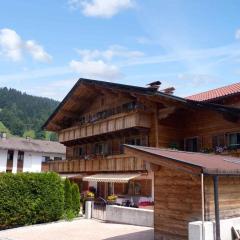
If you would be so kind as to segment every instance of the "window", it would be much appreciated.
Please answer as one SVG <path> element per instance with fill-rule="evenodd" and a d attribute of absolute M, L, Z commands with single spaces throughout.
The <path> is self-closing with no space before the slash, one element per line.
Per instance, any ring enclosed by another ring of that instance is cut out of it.
<path fill-rule="evenodd" d="M 151 194 L 152 184 L 152 180 L 150 179 L 144 179 L 140 180 L 134 180 L 130 181 L 127 185 L 127 194 L 129 195 L 133 195 L 138 196 L 136 195 L 145 196 L 151 196 L 152 192 Z"/>
<path fill-rule="evenodd" d="M 125 143 L 131 145 L 144 146 L 148 146 L 148 137 L 146 136 L 135 136 L 127 138 L 126 137 Z"/>
<path fill-rule="evenodd" d="M 54 157 L 54 160 L 62 160 L 62 157 Z"/>
<path fill-rule="evenodd" d="M 50 157 L 51 156 L 42 156 L 42 162 L 46 162 L 51 160 Z"/>
<path fill-rule="evenodd" d="M 96 143 L 95 146 L 94 153 L 98 155 L 103 155 L 110 154 L 110 151 L 109 151 L 107 142 L 99 142 L 101 143 Z"/>
<path fill-rule="evenodd" d="M 198 138 L 196 137 L 192 138 L 189 138 L 185 139 L 185 151 L 193 152 L 197 152 L 198 150 Z"/>
<path fill-rule="evenodd" d="M 230 147 L 240 147 L 240 133 L 232 133 L 228 135 L 228 142 Z"/>
<path fill-rule="evenodd" d="M 225 141 L 224 134 L 219 135 L 213 136 L 212 141 L 212 145 L 214 149 L 217 147 L 224 147 L 225 145 Z"/>
<path fill-rule="evenodd" d="M 75 158 L 79 158 L 84 157 L 85 153 L 85 146 L 77 146 L 75 147 L 74 147 L 73 151 L 73 155 Z"/>

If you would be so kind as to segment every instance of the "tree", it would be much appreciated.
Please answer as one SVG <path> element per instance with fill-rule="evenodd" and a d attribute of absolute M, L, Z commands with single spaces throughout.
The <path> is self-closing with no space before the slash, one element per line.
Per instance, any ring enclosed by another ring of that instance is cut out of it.
<path fill-rule="evenodd" d="M 0 120 L 0 133 L 7 133 L 5 134 L 10 135 L 10 131 Z"/>
<path fill-rule="evenodd" d="M 10 131 L 13 135 L 22 136 L 24 135 L 26 131 L 32 130 L 36 132 L 35 133 L 36 138 L 45 139 L 45 131 L 42 131 L 42 126 L 50 115 L 56 108 L 59 102 L 47 98 L 32 96 L 25 93 L 21 93 L 21 92 L 14 89 L 0 88 L 0 117 L 1 121 Z M 54 135 L 49 138 L 54 139 L 55 137 Z"/>
<path fill-rule="evenodd" d="M 71 183 L 67 177 L 64 182 L 65 199 L 64 207 L 65 211 L 65 212 L 69 212 L 72 211 L 72 188 Z"/>
<path fill-rule="evenodd" d="M 46 139 L 45 132 L 43 131 L 37 131 L 36 134 L 36 138 L 39 139 L 44 139 L 42 140 Z"/>
<path fill-rule="evenodd" d="M 72 186 L 72 208 L 75 215 L 76 216 L 78 216 L 80 209 L 80 194 L 78 185 L 75 183 L 73 183 Z"/>
<path fill-rule="evenodd" d="M 28 130 L 24 132 L 23 137 L 25 138 L 29 137 L 33 139 L 35 139 L 36 135 L 35 137 L 35 131 L 33 130 Z"/>

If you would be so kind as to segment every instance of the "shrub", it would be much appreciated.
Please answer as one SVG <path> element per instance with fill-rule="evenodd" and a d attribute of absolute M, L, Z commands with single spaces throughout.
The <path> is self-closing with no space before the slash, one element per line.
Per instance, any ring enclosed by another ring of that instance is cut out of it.
<path fill-rule="evenodd" d="M 58 220 L 63 216 L 64 210 L 64 191 L 61 179 L 56 173 L 19 173 L 17 174 L 5 173 L 0 175 L 0 229 L 24 225 L 54 221 Z"/>
<path fill-rule="evenodd" d="M 72 209 L 72 188 L 71 183 L 67 177 L 64 182 L 64 208 L 65 212 L 73 210 Z"/>
<path fill-rule="evenodd" d="M 64 214 L 64 219 L 68 221 L 69 221 L 73 220 L 76 216 L 74 212 L 72 211 L 74 210 L 67 210 Z"/>
<path fill-rule="evenodd" d="M 72 186 L 72 207 L 73 213 L 76 215 L 74 216 L 78 216 L 80 209 L 80 194 L 78 185 L 75 183 L 73 183 Z"/>

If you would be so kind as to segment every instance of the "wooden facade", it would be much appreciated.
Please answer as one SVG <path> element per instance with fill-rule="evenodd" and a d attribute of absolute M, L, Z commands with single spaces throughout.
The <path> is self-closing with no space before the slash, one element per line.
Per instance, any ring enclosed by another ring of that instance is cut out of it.
<path fill-rule="evenodd" d="M 202 216 L 201 207 L 202 206 L 200 169 L 179 162 L 174 164 L 170 161 L 151 155 L 139 154 L 129 151 L 123 154 L 123 144 L 168 148 L 183 150 L 191 152 L 214 153 L 240 157 L 240 120 L 239 116 L 240 94 L 228 97 L 209 103 L 199 103 L 148 89 L 90 80 L 80 80 L 74 87 L 45 125 L 46 129 L 58 132 L 59 136 L 59 141 L 67 147 L 66 161 L 55 161 L 44 163 L 42 171 L 55 171 L 61 173 L 78 173 L 84 175 L 88 175 L 96 173 L 108 173 L 129 172 L 146 173 L 154 171 L 155 229 L 155 239 L 163 240 L 178 239 L 182 240 L 188 238 L 188 222 L 201 220 Z M 240 196 L 240 177 L 227 177 L 221 176 L 219 180 L 219 201 L 221 218 L 240 216 L 240 204 L 238 200 Z M 204 194 L 205 198 L 205 220 L 214 220 L 213 180 L 211 176 L 205 176 Z M 98 182 L 98 193 L 106 194 L 106 185 Z M 148 182 L 141 188 L 149 195 L 152 182 Z M 115 191 L 120 194 L 126 191 L 124 185 L 118 184 Z"/>
<path fill-rule="evenodd" d="M 188 239 L 188 226 L 189 222 L 198 221 L 202 221 L 201 180 L 201 176 L 191 174 L 170 168 L 162 167 L 161 170 L 155 172 L 155 187 L 154 185 L 155 193 L 155 217 L 154 221 L 155 235 L 155 240 L 184 240 Z M 221 220 L 240 216 L 240 176 L 219 176 L 219 206 L 220 212 L 219 212 Z M 213 177 L 209 176 L 204 176 L 205 215 L 204 217 L 205 221 L 214 221 L 215 219 L 214 194 Z"/>
<path fill-rule="evenodd" d="M 200 177 L 187 173 L 173 169 L 164 167 L 159 171 L 155 171 L 155 201 L 154 212 L 155 210 L 154 218 L 155 240 L 184 240 L 188 239 L 188 224 L 189 222 L 201 220 L 201 184 Z"/>
<path fill-rule="evenodd" d="M 239 156 L 239 150 L 230 151 L 228 148 L 231 144 L 230 140 L 231 134 L 240 133 L 240 121 L 236 116 L 213 106 L 204 105 L 199 107 L 199 105 L 170 95 L 157 93 L 147 88 L 141 88 L 108 83 L 89 80 L 80 80 L 69 94 L 46 124 L 45 129 L 56 131 L 58 133 L 60 142 L 67 146 L 67 152 L 66 161 L 57 161 L 45 163 L 42 169 L 45 171 L 53 170 L 62 173 L 91 173 L 103 171 L 123 172 L 128 171 L 147 171 L 145 165 L 133 156 L 125 157 L 122 148 L 123 144 L 139 145 L 170 148 L 176 148 L 180 150 L 206 152 L 215 152 L 217 147 L 225 147 L 225 153 Z M 240 104 L 240 96 L 229 97 L 215 103 L 230 107 L 238 107 Z"/>
<path fill-rule="evenodd" d="M 218 160 L 213 163 L 210 161 L 213 159 L 206 154 L 200 153 L 202 159 L 206 159 L 204 168 L 199 166 L 204 163 L 197 163 L 195 153 L 184 153 L 188 155 L 191 154 L 190 160 L 184 161 L 181 156 L 182 152 L 178 151 L 174 151 L 174 157 L 170 156 L 163 157 L 158 149 L 153 149 L 147 150 L 147 148 L 141 147 L 126 146 L 125 152 L 130 155 L 133 154 L 137 157 L 151 164 L 154 171 L 154 227 L 156 240 L 188 240 L 188 227 L 190 222 L 199 221 L 212 221 L 216 222 L 216 200 L 219 207 L 219 215 L 221 220 L 238 217 L 240 216 L 240 167 L 233 162 L 237 158 L 224 157 L 219 159 L 217 155 Z M 218 201 L 214 192 L 214 179 L 218 175 Z M 230 172 L 230 169 L 221 167 L 225 160 L 234 167 Z M 204 172 L 207 167 L 212 170 L 208 172 Z"/>

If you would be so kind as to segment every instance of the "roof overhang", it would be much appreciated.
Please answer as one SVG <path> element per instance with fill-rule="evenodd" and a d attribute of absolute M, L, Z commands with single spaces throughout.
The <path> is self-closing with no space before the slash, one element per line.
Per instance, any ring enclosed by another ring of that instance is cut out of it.
<path fill-rule="evenodd" d="M 145 161 L 150 163 L 161 167 L 161 166 L 179 170 L 193 174 L 197 174 L 198 175 L 202 173 L 206 175 L 240 175 L 240 158 L 233 158 L 235 157 L 217 155 L 213 154 L 197 153 L 186 152 L 168 149 L 153 148 L 147 147 L 136 146 L 128 145 L 124 145 L 124 152 L 127 154 L 132 155 Z"/>
<path fill-rule="evenodd" d="M 83 177 L 83 181 L 94 182 L 98 182 L 115 183 L 126 183 L 131 180 L 141 176 L 143 174 L 135 173 L 105 173 L 101 174 L 97 174 Z"/>
<path fill-rule="evenodd" d="M 159 103 L 167 103 L 169 107 L 169 105 L 188 108 L 202 108 L 223 113 L 231 114 L 239 116 L 240 114 L 240 109 L 214 104 L 202 102 L 199 102 L 183 98 L 151 89 L 145 87 L 141 87 L 121 84 L 80 78 L 77 82 L 49 118 L 43 126 L 44 129 L 52 131 L 56 131 L 61 130 L 62 126 L 59 125 L 59 123 L 67 122 L 70 118 L 70 120 L 78 115 L 72 111 L 70 112 L 68 111 L 66 106 L 70 105 L 74 106 L 74 104 L 81 107 L 85 104 L 80 104 L 83 103 L 89 102 L 91 97 L 100 93 L 101 91 L 95 89 L 109 89 L 114 92 L 119 92 L 124 93 L 136 98 L 140 96 L 148 99 L 154 102 Z M 80 93 L 82 93 L 82 97 L 76 96 Z M 73 104 L 70 104 L 72 100 Z"/>

